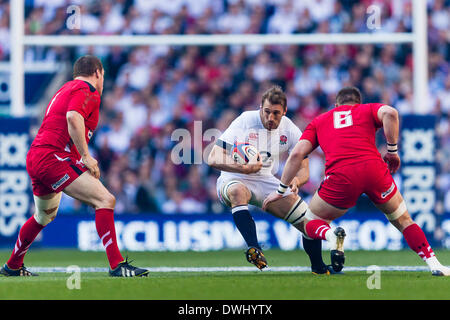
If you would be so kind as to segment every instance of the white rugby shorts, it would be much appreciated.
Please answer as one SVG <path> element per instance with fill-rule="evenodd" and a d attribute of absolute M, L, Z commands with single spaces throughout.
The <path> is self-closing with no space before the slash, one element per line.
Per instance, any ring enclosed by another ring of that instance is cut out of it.
<path fill-rule="evenodd" d="M 247 187 L 251 193 L 251 197 L 249 204 L 256 206 L 261 208 L 264 200 L 271 193 L 277 190 L 280 183 L 279 179 L 272 175 L 256 176 L 245 176 L 229 174 L 225 176 L 221 174 L 217 180 L 216 188 L 219 199 L 224 205 L 232 207 L 226 192 L 229 187 L 235 183 L 241 183 Z M 293 193 L 289 187 L 283 196 L 287 196 Z"/>

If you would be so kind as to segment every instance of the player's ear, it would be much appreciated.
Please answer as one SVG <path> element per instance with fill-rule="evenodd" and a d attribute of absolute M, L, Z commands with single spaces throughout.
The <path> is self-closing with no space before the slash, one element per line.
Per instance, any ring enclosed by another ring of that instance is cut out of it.
<path fill-rule="evenodd" d="M 100 79 L 102 75 L 103 70 L 97 69 L 96 68 L 95 74 L 97 79 Z"/>

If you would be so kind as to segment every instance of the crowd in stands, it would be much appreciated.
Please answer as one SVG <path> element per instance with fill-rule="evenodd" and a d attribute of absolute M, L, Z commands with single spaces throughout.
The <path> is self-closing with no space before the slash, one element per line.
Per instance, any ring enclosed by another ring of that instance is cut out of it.
<path fill-rule="evenodd" d="M 174 163 L 171 158 L 174 147 L 181 142 L 170 138 L 176 129 L 187 129 L 193 138 L 195 124 L 201 123 L 202 132 L 212 128 L 223 131 L 243 110 L 258 109 L 262 92 L 275 83 L 283 87 L 288 97 L 288 115 L 302 130 L 316 116 L 332 107 L 337 90 L 346 85 L 355 85 L 361 89 L 364 102 L 382 102 L 396 107 L 401 115 L 413 113 L 412 50 L 410 44 L 354 45 L 275 45 L 191 46 L 112 47 L 92 46 L 69 48 L 58 47 L 44 48 L 28 47 L 24 54 L 27 60 L 72 61 L 84 54 L 94 54 L 102 59 L 106 72 L 105 88 L 102 99 L 100 122 L 91 144 L 92 153 L 99 161 L 102 173 L 102 180 L 117 199 L 116 213 L 162 212 L 168 214 L 178 212 L 193 213 L 222 212 L 226 209 L 218 202 L 215 185 L 219 173 L 203 163 L 194 165 Z M 412 28 L 412 5 L 410 0 L 368 0 L 364 1 L 310 0 L 301 1 L 287 0 L 117 0 L 113 1 L 57 0 L 26 0 L 25 32 L 30 35 L 197 34 L 331 33 L 372 32 L 410 32 Z M 440 204 L 450 213 L 450 127 L 449 122 L 450 98 L 450 0 L 433 0 L 428 3 L 429 83 L 429 113 L 438 116 L 437 130 L 441 146 L 438 156 L 440 164 L 438 184 Z M 319 149 L 310 158 L 310 180 L 300 191 L 307 200 L 320 184 L 323 172 L 323 158 Z M 0 1 L 0 60 L 8 60 L 9 1 Z M 82 212 L 85 208 L 77 202 L 65 197 L 60 211 Z M 75 12 L 66 9 L 75 4 L 79 14 L 79 28 L 68 28 L 67 20 Z M 379 20 L 371 20 L 367 8 L 372 5 L 380 9 Z M 211 141 L 200 141 L 206 151 Z"/>

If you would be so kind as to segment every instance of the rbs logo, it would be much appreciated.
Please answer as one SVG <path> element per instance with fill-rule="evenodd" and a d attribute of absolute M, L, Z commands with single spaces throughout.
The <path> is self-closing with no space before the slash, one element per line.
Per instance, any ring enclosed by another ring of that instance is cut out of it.
<path fill-rule="evenodd" d="M 352 115 L 351 114 L 351 110 L 347 110 L 349 111 L 337 111 L 333 113 L 334 121 L 334 128 L 337 129 L 348 127 L 353 125 Z"/>

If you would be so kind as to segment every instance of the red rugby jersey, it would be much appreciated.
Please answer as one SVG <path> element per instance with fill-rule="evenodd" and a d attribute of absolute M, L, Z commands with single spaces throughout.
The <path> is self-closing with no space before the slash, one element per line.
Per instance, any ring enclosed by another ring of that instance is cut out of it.
<path fill-rule="evenodd" d="M 69 134 L 66 116 L 67 112 L 73 110 L 79 112 L 83 117 L 85 121 L 85 134 L 86 140 L 88 143 L 92 135 L 98 124 L 100 103 L 101 100 L 98 92 L 90 83 L 80 80 L 74 80 L 68 82 L 61 87 L 53 97 L 48 105 L 40 128 L 31 146 L 34 147 L 53 147 L 59 150 L 64 150 L 80 156 Z"/>
<path fill-rule="evenodd" d="M 314 149 L 320 146 L 324 153 L 326 161 L 325 167 L 325 172 L 344 166 L 372 159 L 381 160 L 381 156 L 377 149 L 375 141 L 376 132 L 382 125 L 378 118 L 377 113 L 380 107 L 384 105 L 379 103 L 370 103 L 368 104 L 344 105 L 336 107 L 331 110 L 316 117 L 306 128 L 301 136 L 300 140 L 305 139 L 311 142 Z"/>

